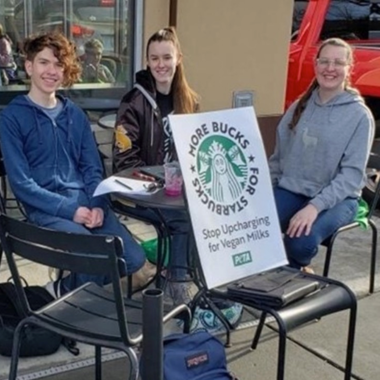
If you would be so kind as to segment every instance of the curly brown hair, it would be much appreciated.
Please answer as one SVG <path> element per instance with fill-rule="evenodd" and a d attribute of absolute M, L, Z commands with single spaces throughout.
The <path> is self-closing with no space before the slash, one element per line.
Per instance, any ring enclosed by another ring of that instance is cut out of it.
<path fill-rule="evenodd" d="M 30 36 L 25 39 L 23 45 L 23 51 L 27 60 L 33 61 L 37 54 L 46 48 L 52 49 L 54 55 L 63 66 L 63 78 L 62 87 L 69 87 L 79 80 L 81 75 L 81 66 L 77 57 L 75 44 L 67 39 L 64 35 L 54 32 L 50 32 L 37 35 Z"/>

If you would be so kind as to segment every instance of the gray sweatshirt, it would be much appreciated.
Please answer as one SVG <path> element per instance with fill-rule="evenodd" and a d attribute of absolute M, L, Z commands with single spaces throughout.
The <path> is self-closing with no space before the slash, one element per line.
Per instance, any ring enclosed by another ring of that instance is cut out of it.
<path fill-rule="evenodd" d="M 347 197 L 360 197 L 365 181 L 365 169 L 374 136 L 374 121 L 371 112 L 365 105 L 361 97 L 346 91 L 336 96 L 325 104 L 321 103 L 316 89 L 312 94 L 302 115 L 296 127 L 290 131 L 289 126 L 296 104 L 295 102 L 287 111 L 279 124 L 277 131 L 275 151 L 268 161 L 273 185 L 311 198 L 310 203 L 314 205 L 319 212 L 333 207 Z"/>

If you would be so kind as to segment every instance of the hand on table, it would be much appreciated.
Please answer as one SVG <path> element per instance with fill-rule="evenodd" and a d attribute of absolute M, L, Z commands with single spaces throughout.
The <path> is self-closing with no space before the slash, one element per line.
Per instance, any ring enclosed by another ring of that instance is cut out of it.
<path fill-rule="evenodd" d="M 300 237 L 303 233 L 307 236 L 309 235 L 312 226 L 318 215 L 318 210 L 311 204 L 309 204 L 299 211 L 291 218 L 286 234 L 291 238 L 296 237 Z"/>

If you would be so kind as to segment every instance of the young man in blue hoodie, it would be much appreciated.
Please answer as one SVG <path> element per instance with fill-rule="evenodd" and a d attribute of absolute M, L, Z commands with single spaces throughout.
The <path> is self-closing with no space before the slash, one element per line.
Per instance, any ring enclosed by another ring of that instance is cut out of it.
<path fill-rule="evenodd" d="M 134 273 L 142 267 L 145 261 L 144 252 L 120 223 L 109 207 L 106 196 L 92 197 L 94 190 L 102 180 L 103 172 L 99 156 L 89 122 L 84 112 L 69 100 L 56 94 L 58 87 L 68 87 L 79 80 L 81 71 L 76 55 L 74 45 L 62 35 L 49 33 L 25 39 L 24 50 L 26 56 L 25 69 L 31 80 L 31 86 L 28 94 L 16 97 L 2 112 L 0 118 L 0 135 L 1 147 L 8 178 L 15 196 L 22 202 L 30 222 L 44 227 L 76 233 L 115 235 L 122 237 L 128 274 Z M 47 288 L 53 296 L 57 297 L 88 281 L 93 281 L 101 285 L 106 284 L 110 279 L 91 276 L 86 274 L 72 273 L 65 278 L 48 284 Z"/>

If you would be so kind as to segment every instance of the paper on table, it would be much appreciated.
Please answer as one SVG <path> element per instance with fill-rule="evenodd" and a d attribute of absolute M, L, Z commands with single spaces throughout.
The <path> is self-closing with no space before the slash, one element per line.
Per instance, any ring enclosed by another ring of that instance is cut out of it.
<path fill-rule="evenodd" d="M 148 186 L 152 184 L 152 182 L 137 180 L 115 176 L 110 176 L 99 184 L 95 190 L 93 196 L 97 196 L 105 194 L 114 192 L 132 194 L 152 194 L 153 192 L 147 190 Z"/>

